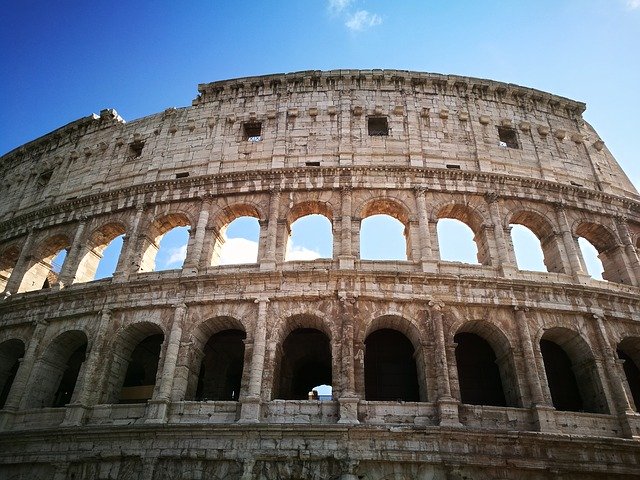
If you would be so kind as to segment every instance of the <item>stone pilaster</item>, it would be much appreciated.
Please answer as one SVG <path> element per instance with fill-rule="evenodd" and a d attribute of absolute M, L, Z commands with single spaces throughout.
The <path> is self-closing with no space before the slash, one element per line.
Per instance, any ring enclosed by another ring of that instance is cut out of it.
<path fill-rule="evenodd" d="M 86 218 L 83 217 L 78 224 L 73 240 L 62 267 L 59 275 L 58 286 L 61 288 L 71 285 L 74 281 L 77 269 L 82 257 L 86 252 L 84 241 L 84 232 L 86 224 Z"/>
<path fill-rule="evenodd" d="M 187 254 L 183 266 L 183 270 L 189 275 L 195 275 L 202 266 L 203 249 L 212 202 L 212 197 L 208 195 L 203 198 L 201 204 L 201 208 L 192 241 L 191 248 L 187 250 Z"/>
<path fill-rule="evenodd" d="M 269 215 L 267 222 L 266 246 L 264 249 L 264 257 L 258 259 L 261 270 L 274 270 L 277 262 L 276 253 L 278 229 L 278 218 L 281 193 L 280 189 L 274 189 L 271 194 L 269 209 Z"/>
<path fill-rule="evenodd" d="M 352 249 L 352 189 L 349 187 L 343 187 L 341 191 L 341 218 L 340 247 L 338 254 L 339 268 L 344 269 L 353 269 L 355 260 Z"/>
<path fill-rule="evenodd" d="M 19 289 L 32 257 L 33 252 L 32 252 L 35 234 L 34 230 L 32 228 L 28 233 L 21 250 L 19 257 L 7 282 L 4 292 L 17 293 Z"/>
<path fill-rule="evenodd" d="M 126 282 L 131 274 L 137 273 L 142 253 L 138 251 L 139 245 L 139 229 L 141 220 L 144 213 L 144 205 L 139 205 L 136 210 L 129 232 L 123 237 L 123 244 L 120 257 L 115 271 L 113 277 L 113 282 Z"/>

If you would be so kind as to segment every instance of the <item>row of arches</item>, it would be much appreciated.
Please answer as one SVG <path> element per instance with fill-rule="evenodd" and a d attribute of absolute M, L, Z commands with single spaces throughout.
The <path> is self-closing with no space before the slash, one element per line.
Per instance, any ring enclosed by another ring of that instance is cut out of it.
<path fill-rule="evenodd" d="M 507 216 L 504 236 L 500 228 L 488 228 L 495 219 L 467 204 L 446 204 L 436 212 L 433 220 L 425 220 L 419 226 L 406 207 L 396 200 L 378 199 L 365 205 L 360 218 L 336 217 L 326 202 L 306 201 L 293 206 L 286 216 L 286 223 L 272 226 L 254 204 L 228 205 L 211 223 L 201 210 L 198 222 L 185 212 L 166 213 L 155 219 L 136 219 L 132 228 L 123 219 L 96 226 L 87 233 L 77 231 L 73 240 L 68 233 L 60 232 L 38 241 L 33 247 L 29 243 L 21 249 L 17 244 L 8 245 L 0 254 L 0 288 L 10 290 L 9 281 L 20 259 L 25 258 L 13 282 L 13 291 L 25 292 L 55 285 L 85 282 L 110 276 L 119 270 L 133 273 L 180 268 L 185 265 L 197 267 L 225 264 L 257 263 L 270 256 L 274 260 L 313 260 L 357 253 L 364 260 L 417 260 L 434 259 L 484 265 L 515 264 L 522 270 L 534 270 L 568 274 L 580 272 L 588 273 L 595 278 L 631 284 L 638 283 L 633 270 L 640 271 L 637 254 L 638 245 L 629 247 L 634 251 L 623 248 L 624 236 L 602 225 L 588 221 L 576 222 L 570 230 L 556 219 L 535 211 L 521 210 Z"/>
<path fill-rule="evenodd" d="M 165 336 L 162 328 L 155 323 L 142 322 L 131 325 L 120 332 L 100 357 L 105 367 L 103 380 L 83 377 L 89 342 L 85 332 L 78 330 L 65 331 L 57 336 L 44 348 L 35 363 L 20 405 L 24 408 L 61 407 L 77 399 L 77 384 L 93 381 L 93 386 L 83 385 L 85 389 L 103 385 L 97 403 L 140 403 L 151 399 L 160 376 Z M 523 389 L 513 350 L 506 338 L 497 327 L 487 327 L 486 322 L 471 321 L 459 326 L 454 336 L 452 382 L 457 380 L 456 397 L 464 404 L 523 408 Z M 436 367 L 427 348 L 412 337 L 411 328 L 391 328 L 403 324 L 402 318 L 380 318 L 364 339 L 362 367 L 363 389 L 359 394 L 364 400 L 420 402 L 430 401 L 428 381 Z M 193 335 L 190 349 L 179 362 L 188 374 L 179 400 L 206 401 L 239 401 L 246 392 L 247 373 L 250 357 L 245 349 L 246 333 L 240 321 L 230 318 L 216 318 L 200 326 Z M 595 357 L 586 341 L 576 332 L 563 327 L 546 329 L 538 343 L 538 352 L 543 364 L 540 381 L 547 389 L 553 406 L 558 410 L 606 414 L 610 412 L 605 390 Z M 303 400 L 318 386 L 340 384 L 340 351 L 330 333 L 317 318 L 300 316 L 275 347 L 270 358 L 273 363 L 270 399 Z M 623 366 L 624 387 L 638 410 L 640 404 L 640 337 L 626 337 L 617 346 L 617 355 Z M 16 338 L 0 342 L 0 407 L 5 405 L 25 351 L 24 343 Z"/>

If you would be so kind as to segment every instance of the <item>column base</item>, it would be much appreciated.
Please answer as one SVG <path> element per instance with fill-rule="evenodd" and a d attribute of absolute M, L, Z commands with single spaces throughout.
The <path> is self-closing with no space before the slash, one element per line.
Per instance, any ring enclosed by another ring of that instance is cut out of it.
<path fill-rule="evenodd" d="M 146 419 L 145 419 L 144 423 L 149 424 L 158 424 L 165 423 L 167 419 L 168 413 L 169 401 L 164 399 L 160 400 L 152 399 L 148 401 L 146 410 L 145 415 Z"/>
<path fill-rule="evenodd" d="M 181 276 L 186 277 L 190 277 L 197 276 L 199 272 L 198 268 L 196 267 L 183 267 L 181 274 Z"/>
<path fill-rule="evenodd" d="M 425 273 L 438 273 L 438 261 L 424 260 L 421 262 L 422 270 Z"/>
<path fill-rule="evenodd" d="M 439 425 L 445 427 L 463 427 L 459 420 L 459 413 L 458 409 L 459 405 L 458 401 L 452 398 L 443 398 L 437 401 L 439 420 Z"/>
<path fill-rule="evenodd" d="M 260 271 L 275 271 L 276 269 L 276 262 L 272 261 L 263 261 L 261 262 L 260 263 Z"/>
<path fill-rule="evenodd" d="M 85 417 L 88 412 L 89 408 L 83 404 L 77 403 L 67 405 L 64 419 L 60 426 L 79 426 L 85 423 Z"/>
<path fill-rule="evenodd" d="M 342 256 L 338 258 L 339 268 L 340 269 L 353 270 L 355 267 L 355 257 L 351 256 Z"/>
<path fill-rule="evenodd" d="M 352 425 L 359 424 L 358 415 L 358 408 L 359 398 L 355 397 L 342 397 L 338 399 L 339 405 L 339 417 L 338 424 L 348 424 Z"/>
<path fill-rule="evenodd" d="M 625 438 L 638 439 L 640 438 L 640 415 L 632 411 L 628 411 L 619 415 L 620 422 L 623 434 Z"/>
<path fill-rule="evenodd" d="M 242 400 L 240 418 L 237 423 L 244 424 L 260 423 L 261 405 L 261 399 L 258 397 L 247 397 Z"/>
<path fill-rule="evenodd" d="M 559 432 L 556 423 L 555 412 L 555 408 L 545 405 L 534 405 L 532 408 L 535 426 L 537 431 L 548 433 L 555 433 Z"/>
<path fill-rule="evenodd" d="M 16 410 L 10 410 L 4 409 L 6 410 L 0 411 L 0 431 L 6 431 L 11 430 L 15 419 Z"/>

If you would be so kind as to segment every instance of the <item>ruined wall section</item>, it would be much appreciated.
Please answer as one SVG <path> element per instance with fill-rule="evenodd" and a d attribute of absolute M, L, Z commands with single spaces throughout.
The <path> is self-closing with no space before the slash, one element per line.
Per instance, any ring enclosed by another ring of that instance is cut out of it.
<path fill-rule="evenodd" d="M 189 108 L 173 109 L 125 124 L 113 110 L 82 119 L 11 152 L 0 159 L 3 195 L 0 219 L 93 194 L 152 182 L 238 171 L 321 166 L 330 167 L 362 165 L 409 166 L 431 169 L 460 169 L 535 178 L 612 194 L 638 196 L 636 191 L 595 132 L 582 118 L 584 104 L 527 88 L 485 80 L 411 72 L 342 70 L 325 72 L 305 72 L 216 82 L 199 86 L 200 94 Z M 368 117 L 386 117 L 389 135 L 369 136 Z M 501 146 L 497 128 L 515 132 L 516 148 Z M 248 141 L 245 129 L 247 123 L 261 124 L 260 141 Z"/>

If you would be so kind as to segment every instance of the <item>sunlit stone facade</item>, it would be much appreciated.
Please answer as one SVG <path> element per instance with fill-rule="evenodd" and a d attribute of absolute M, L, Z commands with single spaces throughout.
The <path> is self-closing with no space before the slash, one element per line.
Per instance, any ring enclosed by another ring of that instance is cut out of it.
<path fill-rule="evenodd" d="M 23 479 L 439 479 L 638 478 L 640 457 L 640 197 L 594 130 L 583 119 L 584 104 L 528 88 L 481 79 L 401 71 L 343 70 L 272 75 L 202 84 L 192 105 L 126 123 L 112 109 L 78 120 L 0 157 L 0 389 L 0 478 Z M 370 261 L 360 259 L 360 221 L 374 214 L 389 214 L 405 226 L 407 261 Z M 323 214 L 333 225 L 333 259 L 284 261 L 291 223 L 307 214 Z M 217 263 L 226 225 L 242 215 L 259 219 L 260 231 L 257 263 L 223 266 Z M 445 217 L 460 220 L 474 230 L 478 265 L 440 261 L 436 223 Z M 547 272 L 522 271 L 517 266 L 509 230 L 512 224 L 526 225 L 540 240 Z M 152 271 L 161 236 L 175 226 L 190 226 L 186 259 L 181 270 Z M 113 278 L 92 280 L 106 244 L 124 233 L 124 243 Z M 598 249 L 606 281 L 589 278 L 576 238 L 583 237 Z M 320 401 L 306 397 L 309 386 L 330 382 L 334 399 Z M 63 248 L 68 252 L 60 272 L 52 274 L 50 260 Z"/>

